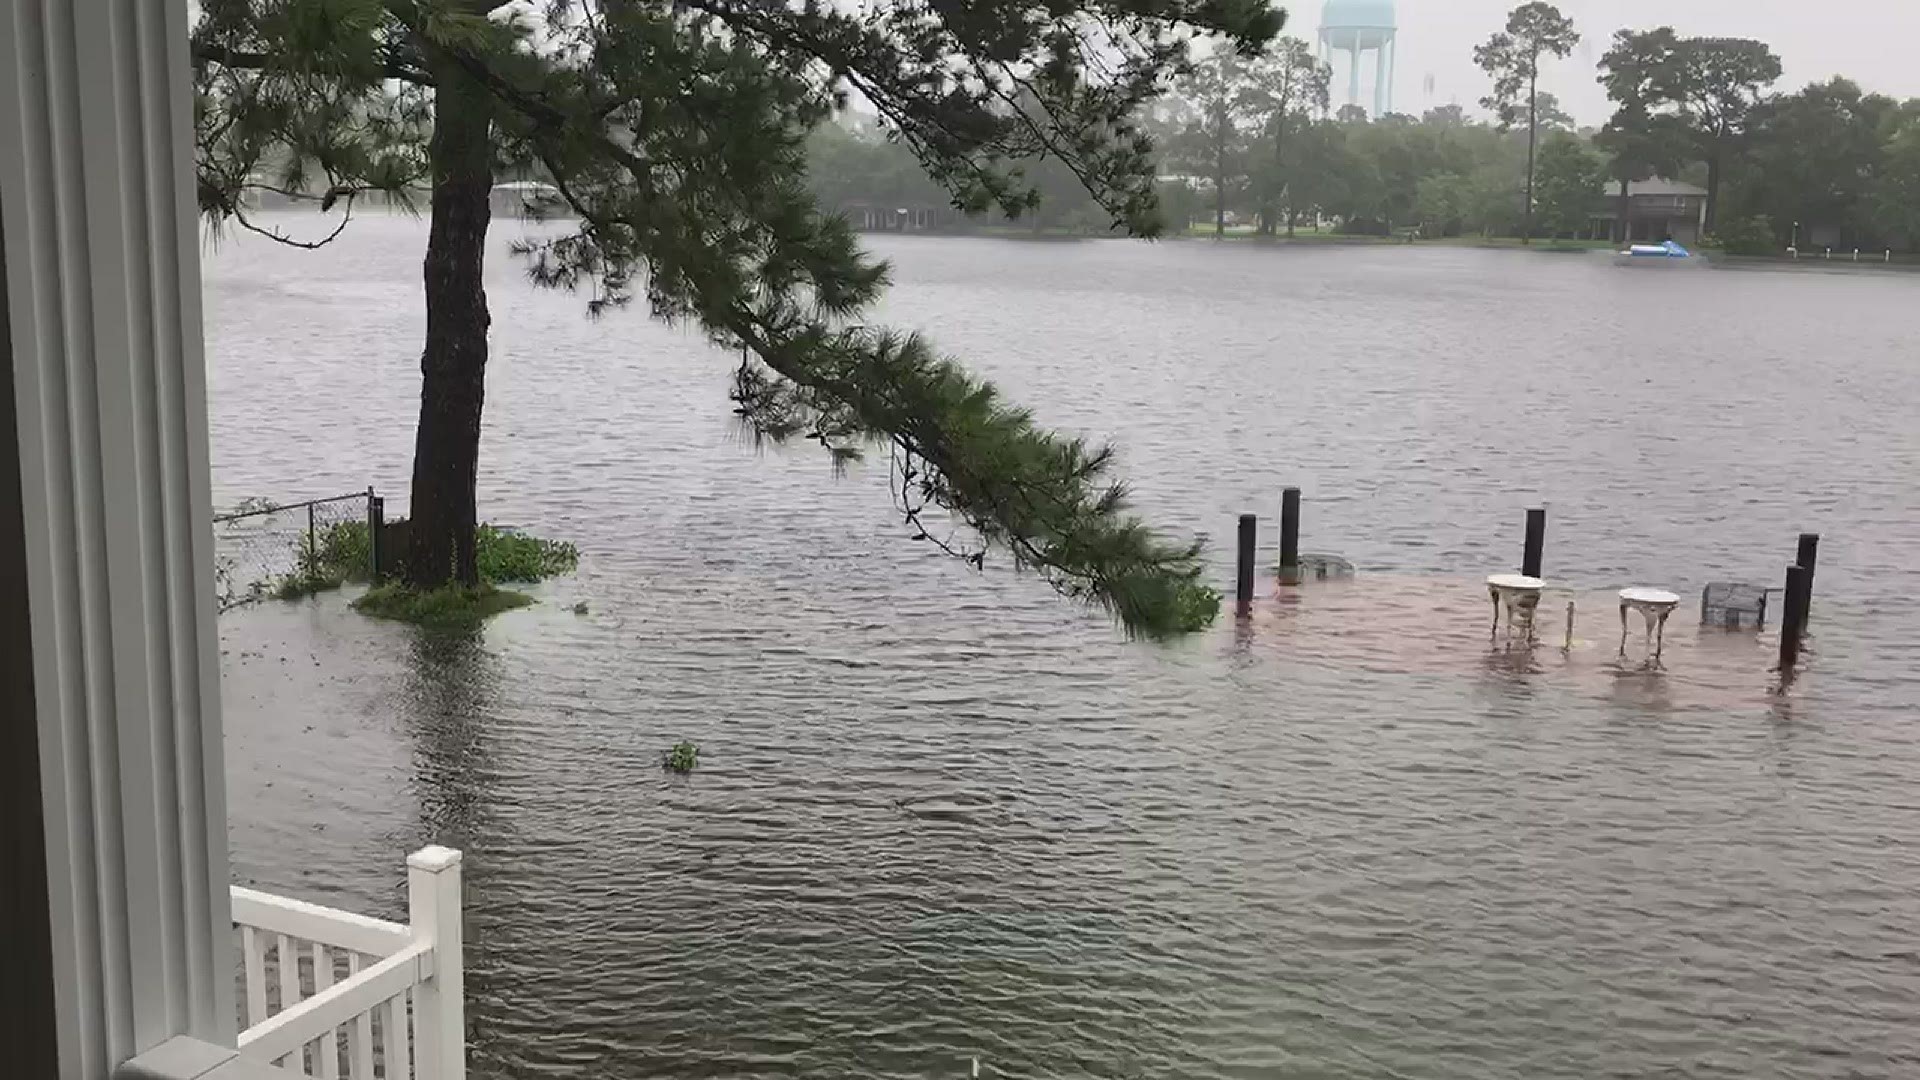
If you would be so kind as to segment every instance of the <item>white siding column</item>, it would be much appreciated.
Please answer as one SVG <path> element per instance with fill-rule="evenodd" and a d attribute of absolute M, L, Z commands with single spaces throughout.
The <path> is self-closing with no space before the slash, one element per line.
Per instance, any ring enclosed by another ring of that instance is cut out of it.
<path fill-rule="evenodd" d="M 1388 89 L 1389 53 L 1391 45 L 1391 38 L 1381 40 L 1376 53 L 1376 69 L 1374 89 L 1374 120 L 1386 116 L 1389 98 Z"/>
<path fill-rule="evenodd" d="M 35 729 L 46 870 L 43 886 L 49 911 L 54 1029 L 61 1080 L 102 1080 L 120 1063 L 183 1033 L 231 1047 L 234 1018 L 202 342 L 186 0 L 0 0 L 0 192 L 14 433 L 0 463 L 16 472 L 32 690 L 28 711 Z"/>

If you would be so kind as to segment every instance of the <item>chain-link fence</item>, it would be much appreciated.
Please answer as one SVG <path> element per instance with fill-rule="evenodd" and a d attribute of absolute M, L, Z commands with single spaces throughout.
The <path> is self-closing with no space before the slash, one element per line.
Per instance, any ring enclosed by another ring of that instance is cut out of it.
<path fill-rule="evenodd" d="M 352 581 L 369 581 L 373 575 L 376 531 L 372 523 L 378 499 L 371 487 L 363 492 L 281 505 L 262 499 L 248 499 L 230 512 L 214 516 L 217 602 L 221 612 L 265 599 L 293 599 Z"/>

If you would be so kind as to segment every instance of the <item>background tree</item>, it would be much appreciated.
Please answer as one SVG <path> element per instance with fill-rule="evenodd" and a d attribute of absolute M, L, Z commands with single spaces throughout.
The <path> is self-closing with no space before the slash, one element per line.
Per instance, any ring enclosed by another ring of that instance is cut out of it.
<path fill-rule="evenodd" d="M 1890 244 L 1896 244 L 1907 250 L 1920 249 L 1920 115 L 1896 117 L 1892 133 L 1885 143 L 1880 168 L 1872 186 L 1872 212 Z M 1919 101 L 1910 104 L 1920 106 Z"/>
<path fill-rule="evenodd" d="M 199 205 L 211 217 L 247 225 L 244 194 L 267 184 L 316 196 L 345 219 L 357 197 L 376 190 L 404 199 L 424 173 L 432 179 L 424 279 L 427 313 L 406 571 L 412 585 L 474 584 L 475 488 L 490 318 L 481 276 L 494 170 L 513 161 L 538 163 L 576 217 L 570 231 L 521 247 L 536 283 L 585 291 L 594 314 L 643 296 L 655 317 L 693 323 L 739 363 L 732 393 L 738 415 L 766 439 L 812 438 L 841 463 L 878 444 L 894 456 L 901 510 L 915 534 L 978 563 L 996 547 L 1067 595 L 1103 605 L 1133 630 L 1157 634 L 1186 628 L 1206 602 L 1194 546 L 1163 543 L 1127 511 L 1109 451 L 1050 434 L 919 338 L 867 325 L 861 317 L 885 284 L 887 268 L 864 257 L 845 222 L 820 212 L 804 181 L 807 134 L 857 91 L 963 210 L 1028 211 L 1039 197 L 1008 163 L 1048 155 L 1065 162 L 1113 220 L 1139 232 L 1154 227 L 1152 149 L 1132 118 L 1156 85 L 1187 68 L 1191 34 L 1222 33 L 1230 48 L 1256 52 L 1280 30 L 1283 16 L 1265 4 L 1131 0 L 1078 4 L 904 0 L 875 12 L 741 0 L 551 0 L 537 9 L 485 0 L 203 0 L 191 47 L 198 67 Z M 947 512 L 983 540 L 978 551 L 951 546 L 926 511 Z"/>
<path fill-rule="evenodd" d="M 1760 256 L 1771 254 L 1779 249 L 1774 227 L 1770 219 L 1762 215 L 1744 218 L 1731 217 L 1722 222 L 1714 235 L 1714 240 L 1726 254 Z"/>
<path fill-rule="evenodd" d="M 1647 32 L 1619 30 L 1599 64 L 1601 82 L 1617 109 L 1596 137 L 1595 144 L 1607 156 L 1609 177 L 1618 183 L 1618 208 L 1615 240 L 1632 241 L 1631 184 L 1676 169 L 1685 135 L 1670 116 L 1658 113 L 1677 40 L 1669 27 Z"/>
<path fill-rule="evenodd" d="M 1550 137 L 1542 147 L 1539 156 L 1537 188 L 1539 220 L 1555 235 L 1584 230 L 1593 209 L 1602 201 L 1607 173 L 1606 162 L 1580 139 L 1560 132 Z"/>
<path fill-rule="evenodd" d="M 1228 204 L 1246 176 L 1246 128 L 1259 109 L 1247 60 L 1228 51 L 1218 51 L 1201 62 L 1178 83 L 1178 89 L 1195 117 L 1173 145 L 1173 159 L 1196 174 L 1208 177 L 1213 187 L 1216 238 L 1224 235 Z"/>
<path fill-rule="evenodd" d="M 1520 200 L 1516 197 L 1519 192 L 1519 149 L 1509 153 L 1504 142 L 1495 142 L 1497 152 L 1481 159 L 1473 171 L 1466 176 L 1462 192 L 1462 228 L 1486 237 L 1515 235 L 1521 231 Z"/>
<path fill-rule="evenodd" d="M 1538 130 L 1545 132 L 1558 131 L 1572 132 L 1575 127 L 1573 118 L 1561 107 L 1557 96 L 1547 91 L 1539 91 L 1534 95 L 1535 105 L 1533 110 Z"/>
<path fill-rule="evenodd" d="M 1372 202 L 1377 182 L 1368 165 L 1349 149 L 1346 126 L 1334 121 L 1324 120 L 1310 123 L 1296 136 L 1298 163 L 1291 178 L 1293 208 L 1304 213 L 1350 218 L 1363 215 Z"/>
<path fill-rule="evenodd" d="M 883 208 L 907 205 L 943 204 L 948 200 L 944 190 L 926 176 L 911 152 L 870 121 L 848 112 L 833 120 L 819 125 L 810 133 L 807 144 L 809 186 L 824 209 L 837 210 L 860 202 Z"/>
<path fill-rule="evenodd" d="M 1283 36 L 1253 68 L 1252 89 L 1258 107 L 1265 112 L 1265 129 L 1271 145 L 1260 185 L 1262 195 L 1261 232 L 1270 234 L 1281 207 L 1287 207 L 1287 227 L 1289 236 L 1293 235 L 1294 218 L 1288 188 L 1291 175 L 1288 135 L 1310 116 L 1328 110 L 1331 67 L 1319 60 L 1305 40 Z"/>
<path fill-rule="evenodd" d="M 1338 108 L 1335 113 L 1335 119 L 1341 123 L 1350 125 L 1365 124 L 1369 122 L 1369 116 L 1365 107 L 1357 104 L 1349 103 Z"/>
<path fill-rule="evenodd" d="M 1535 149 L 1540 122 L 1538 81 L 1540 57 L 1543 53 L 1565 58 L 1580 39 L 1570 20 L 1550 4 L 1534 0 L 1512 10 L 1504 32 L 1494 34 L 1474 51 L 1474 61 L 1494 79 L 1494 92 L 1481 103 L 1496 113 L 1503 128 L 1510 127 L 1524 117 L 1528 131 L 1525 192 L 1522 216 L 1522 240 L 1530 242 L 1533 218 Z"/>
<path fill-rule="evenodd" d="M 1463 228 L 1471 197 L 1469 180 L 1455 173 L 1447 172 L 1422 177 L 1416 184 L 1415 209 L 1419 222 L 1422 236 L 1439 237 L 1458 235 Z"/>
<path fill-rule="evenodd" d="M 1717 224 L 1722 173 L 1728 154 L 1735 151 L 1748 134 L 1768 87 L 1781 76 L 1781 60 L 1763 42 L 1736 38 L 1674 38 L 1669 30 L 1657 40 L 1668 52 L 1658 69 L 1653 96 L 1664 101 L 1683 125 L 1707 169 L 1705 223 L 1710 232 Z"/>
<path fill-rule="evenodd" d="M 1418 216 L 1419 187 L 1422 180 L 1444 170 L 1445 161 L 1437 151 L 1440 145 L 1433 130 L 1414 123 L 1383 121 L 1351 126 L 1348 130 L 1348 146 L 1367 164 L 1373 198 L 1369 216 L 1377 218 L 1382 232 L 1390 233 L 1397 226 L 1416 223 Z"/>
<path fill-rule="evenodd" d="M 1794 221 L 1833 228 L 1844 242 L 1869 246 L 1891 230 L 1874 220 L 1878 194 L 1883 191 L 1889 131 L 1903 113 L 1899 104 L 1885 96 L 1866 93 L 1850 80 L 1835 77 L 1769 103 L 1758 118 L 1750 149 L 1751 165 L 1738 200 L 1743 215 L 1767 217 L 1787 241 Z"/>

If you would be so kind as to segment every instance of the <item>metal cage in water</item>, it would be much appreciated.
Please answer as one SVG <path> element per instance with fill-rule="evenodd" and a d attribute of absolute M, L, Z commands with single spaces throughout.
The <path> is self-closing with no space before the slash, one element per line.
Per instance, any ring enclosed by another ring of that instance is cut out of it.
<path fill-rule="evenodd" d="M 1768 604 L 1768 589 L 1761 585 L 1725 582 L 1714 582 L 1706 585 L 1702 595 L 1700 620 L 1702 626 L 1716 626 L 1731 629 L 1758 629 L 1764 626 Z"/>

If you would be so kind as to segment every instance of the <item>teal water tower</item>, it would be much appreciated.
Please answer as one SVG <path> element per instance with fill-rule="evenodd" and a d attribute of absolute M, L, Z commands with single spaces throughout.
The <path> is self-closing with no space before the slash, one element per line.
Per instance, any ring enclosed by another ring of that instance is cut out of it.
<path fill-rule="evenodd" d="M 1327 0 L 1323 7 L 1318 39 L 1320 58 L 1340 69 L 1336 54 L 1344 58 L 1347 90 L 1343 104 L 1361 104 L 1362 72 L 1366 53 L 1372 53 L 1375 71 L 1372 87 L 1372 118 L 1377 119 L 1391 111 L 1396 29 L 1394 0 Z"/>

